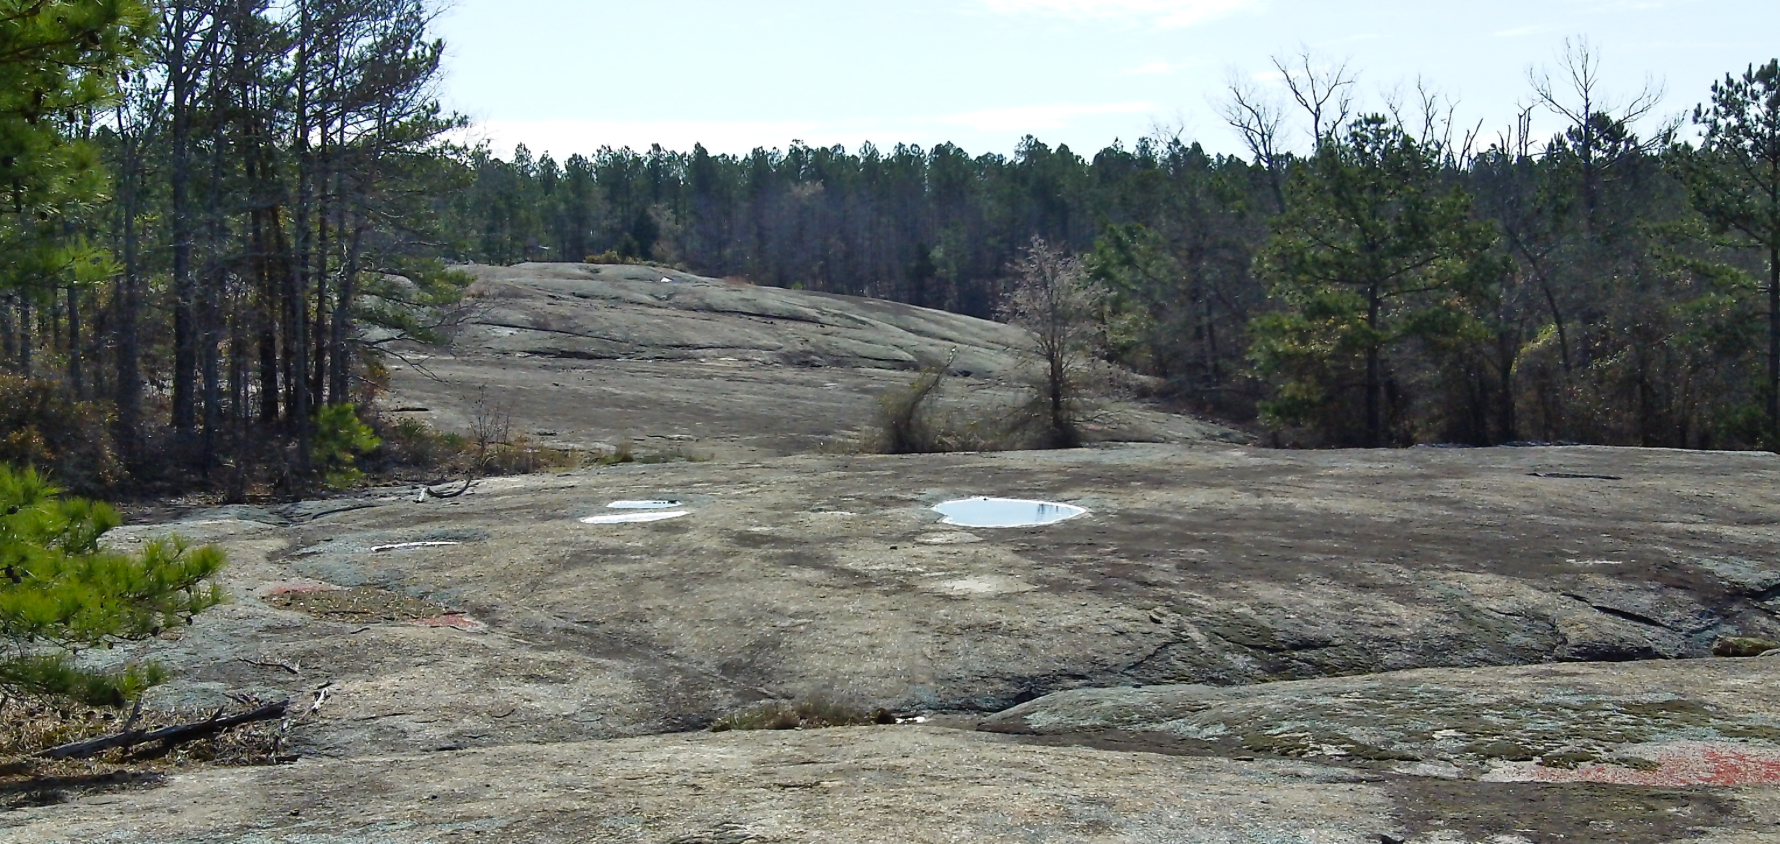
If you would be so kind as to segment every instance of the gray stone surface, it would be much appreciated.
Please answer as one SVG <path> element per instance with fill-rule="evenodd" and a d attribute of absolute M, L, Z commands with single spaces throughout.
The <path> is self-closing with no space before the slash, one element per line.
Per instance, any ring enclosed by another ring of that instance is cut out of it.
<path fill-rule="evenodd" d="M 846 449 L 874 421 L 880 394 L 907 385 L 919 367 L 954 357 L 949 384 L 935 402 L 963 414 L 989 406 L 1000 412 L 1022 399 L 1024 334 L 1004 324 L 886 301 L 738 284 L 646 267 L 524 263 L 514 267 L 468 267 L 477 277 L 469 320 L 444 347 L 407 347 L 391 364 L 394 380 L 385 404 L 446 430 L 472 432 L 479 418 L 512 416 L 512 432 L 550 445 L 597 450 L 629 439 L 638 451 L 740 459 Z M 1088 433 L 1095 439 L 1158 442 L 1243 441 L 1246 435 L 1129 398 L 1145 380 L 1108 370 L 1102 374 L 1108 389 Z"/>

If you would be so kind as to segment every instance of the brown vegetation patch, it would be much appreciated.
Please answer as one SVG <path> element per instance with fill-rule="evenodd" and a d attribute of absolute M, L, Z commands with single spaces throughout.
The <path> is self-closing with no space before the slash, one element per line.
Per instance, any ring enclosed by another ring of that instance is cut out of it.
<path fill-rule="evenodd" d="M 279 756 L 281 724 L 276 720 L 245 725 L 208 737 L 165 747 L 157 743 L 126 749 L 115 749 L 88 759 L 47 760 L 34 755 L 48 748 L 122 732 L 130 722 L 130 712 L 29 699 L 11 699 L 0 704 L 0 811 L 64 802 L 86 792 L 160 784 L 168 772 L 195 766 L 235 767 L 272 764 L 289 759 Z M 133 727 L 150 730 L 163 726 L 202 721 L 214 712 L 190 708 L 141 711 Z"/>
<path fill-rule="evenodd" d="M 1707 793 L 1591 784 L 1482 783 L 1407 777 L 1392 782 L 1399 807 L 1398 818 L 1412 840 L 1440 831 L 1461 835 L 1460 840 L 1489 840 L 1493 836 L 1512 835 L 1579 844 L 1661 844 L 1698 838 L 1699 830 L 1727 822 L 1732 813 L 1725 801 Z"/>
<path fill-rule="evenodd" d="M 822 698 L 812 698 L 799 701 L 771 701 L 760 703 L 720 719 L 710 727 L 713 732 L 736 730 L 779 730 L 808 729 L 897 723 L 895 716 L 882 708 L 869 712 Z"/>
<path fill-rule="evenodd" d="M 355 587 L 346 589 L 328 588 L 299 589 L 274 593 L 265 598 L 266 604 L 278 608 L 295 610 L 329 620 L 353 622 L 403 622 L 442 617 L 450 614 L 448 609 L 435 603 L 372 587 Z"/>

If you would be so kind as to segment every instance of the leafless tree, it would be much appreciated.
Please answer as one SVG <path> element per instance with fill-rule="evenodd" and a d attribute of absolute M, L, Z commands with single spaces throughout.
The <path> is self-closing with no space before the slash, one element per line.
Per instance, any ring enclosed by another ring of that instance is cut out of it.
<path fill-rule="evenodd" d="M 1301 47 L 1297 54 L 1291 57 L 1275 56 L 1271 62 L 1294 99 L 1310 118 L 1313 143 L 1318 147 L 1347 123 L 1355 108 L 1354 92 L 1357 82 L 1357 74 L 1350 70 L 1348 61 L 1344 59 L 1337 63 L 1324 62 L 1307 47 Z"/>
<path fill-rule="evenodd" d="M 1042 372 L 1036 385 L 1054 446 L 1072 447 L 1080 443 L 1078 424 L 1085 372 L 1096 337 L 1095 315 L 1099 314 L 1105 291 L 1090 278 L 1079 260 L 1035 237 L 1015 262 L 1012 283 L 1000 309 L 1005 321 L 1029 331 Z"/>
<path fill-rule="evenodd" d="M 1413 89 L 1413 103 L 1406 106 L 1401 88 L 1382 92 L 1386 110 L 1404 131 L 1424 147 L 1438 150 L 1449 164 L 1460 169 L 1468 167 L 1476 152 L 1476 145 L 1482 131 L 1482 121 L 1461 131 L 1457 121 L 1458 101 L 1418 76 Z"/>
<path fill-rule="evenodd" d="M 1582 171 L 1581 189 L 1586 221 L 1590 220 L 1598 203 L 1602 171 L 1611 166 L 1617 158 L 1639 152 L 1646 152 L 1660 144 L 1661 132 L 1641 143 L 1620 144 L 1616 137 L 1631 126 L 1651 114 L 1665 96 L 1665 87 L 1652 77 L 1647 77 L 1641 89 L 1629 99 L 1623 101 L 1608 96 L 1603 90 L 1599 54 L 1586 38 L 1565 39 L 1560 61 L 1562 66 L 1556 77 L 1549 70 L 1528 68 L 1528 77 L 1537 104 L 1570 124 L 1564 133 L 1569 147 L 1577 157 Z"/>
<path fill-rule="evenodd" d="M 1266 167 L 1277 208 L 1284 209 L 1283 191 L 1284 153 L 1280 148 L 1280 131 L 1283 120 L 1283 108 L 1277 100 L 1232 67 L 1227 84 L 1228 97 L 1218 107 L 1225 122 L 1238 132 L 1255 162 Z"/>

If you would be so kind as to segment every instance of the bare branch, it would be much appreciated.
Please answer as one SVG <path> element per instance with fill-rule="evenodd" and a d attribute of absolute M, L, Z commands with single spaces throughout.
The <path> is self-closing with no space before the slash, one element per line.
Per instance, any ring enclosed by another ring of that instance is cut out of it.
<path fill-rule="evenodd" d="M 1308 47 L 1301 47 L 1297 55 L 1290 60 L 1277 56 L 1272 59 L 1273 66 L 1281 74 L 1292 96 L 1311 119 L 1313 141 L 1319 147 L 1352 117 L 1354 106 L 1353 90 L 1358 78 L 1349 68 L 1349 61 L 1344 59 L 1337 64 L 1320 64 Z"/>

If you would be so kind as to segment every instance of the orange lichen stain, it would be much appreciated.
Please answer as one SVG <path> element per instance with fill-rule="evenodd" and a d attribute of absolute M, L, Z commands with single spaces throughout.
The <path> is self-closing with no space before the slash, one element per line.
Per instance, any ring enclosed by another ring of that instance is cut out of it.
<path fill-rule="evenodd" d="M 1485 776 L 1485 780 L 1557 783 L 1583 782 L 1655 787 L 1780 785 L 1780 748 L 1719 742 L 1678 742 L 1669 744 L 1628 748 L 1627 755 L 1649 760 L 1657 765 L 1647 770 L 1605 763 L 1588 763 L 1569 769 L 1519 763 L 1499 768 Z"/>
<path fill-rule="evenodd" d="M 486 624 L 463 613 L 448 613 L 440 615 L 411 620 L 411 624 L 430 627 L 445 627 L 470 632 L 480 632 L 488 629 Z"/>

